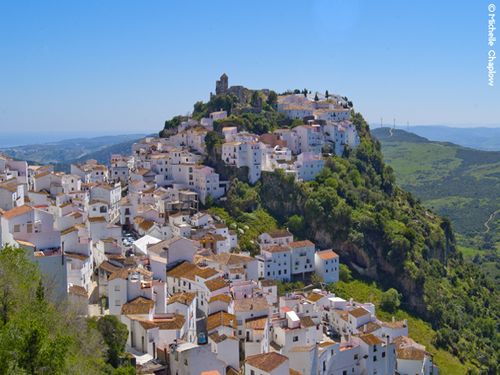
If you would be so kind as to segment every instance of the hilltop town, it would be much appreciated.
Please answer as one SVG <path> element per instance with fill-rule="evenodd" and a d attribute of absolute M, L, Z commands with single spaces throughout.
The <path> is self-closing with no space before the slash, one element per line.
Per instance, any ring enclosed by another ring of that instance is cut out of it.
<path fill-rule="evenodd" d="M 251 90 L 241 86 L 230 86 L 224 73 L 217 82 L 211 103 L 223 97 L 235 97 L 239 104 L 210 111 L 205 108 L 177 121 L 158 137 L 147 137 L 134 144 L 128 155 L 113 155 L 106 166 L 93 160 L 71 165 L 70 173 L 55 171 L 52 165 L 32 165 L 0 155 L 0 243 L 23 249 L 31 260 L 37 264 L 57 300 L 66 300 L 84 316 L 115 315 L 128 328 L 127 351 L 134 356 L 139 372 L 163 374 L 242 374 L 249 375 L 320 374 L 330 375 L 437 374 L 438 370 L 426 348 L 410 338 L 407 320 L 384 321 L 378 318 L 375 304 L 341 298 L 328 291 L 328 285 L 339 281 L 341 259 L 335 248 L 322 248 L 309 240 L 298 239 L 285 227 L 261 232 L 255 240 L 255 252 L 241 247 L 239 241 L 245 230 L 226 222 L 207 208 L 225 200 L 235 175 L 251 185 L 258 183 L 263 174 L 279 171 L 298 182 L 314 180 L 325 166 L 325 159 L 333 155 L 342 158 L 360 145 L 360 135 L 352 121 L 349 101 L 339 95 L 294 91 L 277 94 L 269 90 Z M 236 114 L 259 115 L 267 107 L 283 120 L 283 127 L 253 131 L 239 122 Z M 301 280 L 307 287 L 285 293 L 279 293 L 279 285 Z"/>

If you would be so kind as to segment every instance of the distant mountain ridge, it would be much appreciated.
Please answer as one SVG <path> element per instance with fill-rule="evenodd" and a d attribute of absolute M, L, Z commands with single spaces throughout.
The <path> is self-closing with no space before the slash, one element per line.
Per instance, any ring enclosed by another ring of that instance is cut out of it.
<path fill-rule="evenodd" d="M 33 144 L 13 147 L 1 148 L 0 151 L 14 158 L 18 159 L 27 160 L 36 163 L 49 164 L 55 164 L 59 169 L 66 170 L 65 166 L 71 163 L 84 161 L 88 159 L 95 159 L 101 163 L 108 163 L 111 155 L 115 153 L 119 153 L 130 154 L 132 144 L 141 138 L 145 137 L 147 134 L 124 134 L 126 135 L 107 136 L 103 136 L 88 138 L 76 138 L 38 144 Z"/>
<path fill-rule="evenodd" d="M 462 146 L 488 151 L 500 151 L 500 127 L 469 127 L 465 128 L 434 125 L 424 126 L 411 126 L 407 128 L 395 127 L 398 129 L 404 130 L 419 136 L 424 137 L 431 141 L 450 142 Z M 381 129 L 375 125 L 371 125 L 372 130 L 376 130 Z"/>

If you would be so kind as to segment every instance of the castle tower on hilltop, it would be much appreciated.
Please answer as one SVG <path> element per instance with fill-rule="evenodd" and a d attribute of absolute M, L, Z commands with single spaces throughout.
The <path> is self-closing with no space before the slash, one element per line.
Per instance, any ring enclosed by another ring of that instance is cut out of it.
<path fill-rule="evenodd" d="M 220 77 L 220 79 L 216 81 L 216 89 L 215 91 L 216 95 L 222 94 L 226 94 L 228 91 L 228 77 L 224 72 Z"/>

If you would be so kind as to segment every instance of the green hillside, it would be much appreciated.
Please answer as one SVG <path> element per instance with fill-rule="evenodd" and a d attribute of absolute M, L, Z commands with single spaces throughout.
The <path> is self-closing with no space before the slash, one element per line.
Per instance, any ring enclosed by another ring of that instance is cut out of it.
<path fill-rule="evenodd" d="M 459 247 L 467 258 L 476 258 L 490 274 L 499 275 L 497 263 L 500 249 L 500 152 L 475 150 L 450 143 L 429 141 L 425 138 L 397 129 L 382 128 L 373 130 L 372 134 L 381 141 L 385 161 L 394 168 L 398 184 L 421 199 L 424 205 L 451 220 L 454 228 L 458 233 Z"/>

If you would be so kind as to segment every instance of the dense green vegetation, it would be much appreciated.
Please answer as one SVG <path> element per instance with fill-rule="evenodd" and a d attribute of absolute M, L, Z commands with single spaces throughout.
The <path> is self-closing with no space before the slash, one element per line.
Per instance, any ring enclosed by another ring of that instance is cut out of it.
<path fill-rule="evenodd" d="M 438 216 L 424 206 L 411 194 L 398 187 L 392 168 L 384 163 L 380 143 L 371 136 L 368 126 L 361 115 L 353 112 L 352 118 L 361 139 L 361 145 L 354 150 L 347 150 L 342 158 L 334 156 L 327 159 L 323 170 L 313 182 L 299 182 L 279 171 L 272 173 L 263 172 L 261 180 L 253 187 L 245 183 L 235 169 L 232 174 L 226 166 L 216 160 L 220 134 L 211 136 L 212 153 L 209 157 L 210 162 L 224 177 L 232 180 L 233 186 L 227 194 L 228 198 L 210 209 L 240 232 L 243 249 L 256 252 L 255 242 L 257 235 L 276 226 L 287 226 L 298 237 L 310 239 L 322 248 L 333 247 L 358 276 L 377 281 L 383 289 L 396 288 L 397 295 L 388 291 L 384 296 L 384 308 L 398 312 L 398 302 L 410 313 L 427 321 L 435 333 L 425 341 L 456 356 L 464 364 L 460 368 L 492 374 L 497 373 L 499 356 L 498 324 L 499 302 L 495 287 L 476 266 L 465 261 L 457 248 L 450 221 Z M 215 127 L 215 134 L 225 125 L 236 125 L 239 129 L 260 133 L 288 124 L 279 122 L 279 116 L 272 107 L 246 112 L 238 109 L 249 105 L 234 103 L 225 107 L 232 114 L 227 121 Z M 216 97 L 206 104 L 198 103 L 194 113 L 205 115 L 205 108 L 219 108 L 210 104 Z M 269 126 L 255 125 L 254 120 L 268 118 Z M 258 116 L 249 119 L 247 113 Z M 281 286 L 281 292 L 286 291 L 287 286 Z M 446 367 L 444 361 L 438 365 Z"/>
<path fill-rule="evenodd" d="M 421 200 L 425 206 L 450 219 L 458 234 L 457 239 L 466 256 L 477 264 L 498 282 L 500 275 L 499 263 L 500 257 L 500 152 L 475 150 L 449 143 L 433 142 L 411 133 L 396 129 L 391 132 L 386 128 L 374 130 L 374 135 L 382 142 L 384 157 L 394 169 L 398 183 L 405 189 L 411 192 Z"/>
<path fill-rule="evenodd" d="M 10 247 L 6 247 L 0 250 L 0 374 L 67 374 L 71 373 L 86 374 L 135 374 L 135 368 L 130 366 L 120 366 L 126 339 L 126 327 L 115 318 L 116 321 L 110 323 L 108 319 L 90 322 L 79 316 L 67 304 L 53 303 L 44 286 L 41 275 L 35 264 L 29 261 L 24 250 Z M 110 336 L 110 331 L 123 332 L 120 337 Z M 105 331 L 102 326 L 113 327 Z"/>

